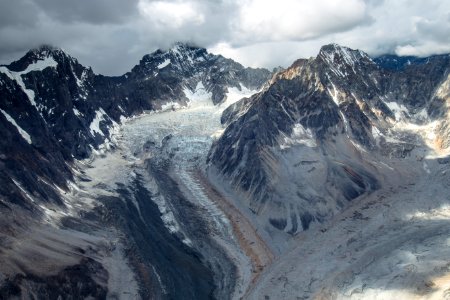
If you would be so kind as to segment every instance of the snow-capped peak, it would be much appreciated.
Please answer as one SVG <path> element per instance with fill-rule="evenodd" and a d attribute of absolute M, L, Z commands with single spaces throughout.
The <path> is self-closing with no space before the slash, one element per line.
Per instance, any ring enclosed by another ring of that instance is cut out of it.
<path fill-rule="evenodd" d="M 170 48 L 168 52 L 177 53 L 181 53 L 191 50 L 189 49 L 194 48 L 185 43 L 179 42 L 177 42 Z"/>
<path fill-rule="evenodd" d="M 38 47 L 29 51 L 29 54 L 31 54 L 36 57 L 34 58 L 40 59 L 44 59 L 48 57 L 52 56 L 57 53 L 63 53 L 65 54 L 64 50 L 61 49 L 50 45 L 42 45 Z"/>
<path fill-rule="evenodd" d="M 20 59 L 12 63 L 8 67 L 8 69 L 15 72 L 19 72 L 26 73 L 31 71 L 42 70 L 49 66 L 52 67 L 57 67 L 58 63 L 61 63 L 65 61 L 69 61 L 71 63 L 76 64 L 77 60 L 73 58 L 69 55 L 62 49 L 46 45 L 44 45 L 37 48 L 33 49 L 26 53 L 26 55 Z"/>
<path fill-rule="evenodd" d="M 354 50 L 350 48 L 338 45 L 339 44 L 332 44 L 326 45 L 321 48 L 318 56 L 324 58 L 327 62 L 336 63 L 336 60 L 340 58 L 341 61 L 349 65 L 353 66 L 362 59 L 366 59 L 371 60 L 371 58 L 364 52 L 360 50 Z"/>
<path fill-rule="evenodd" d="M 72 57 L 61 48 L 56 47 L 47 45 L 43 45 L 39 47 L 31 50 L 22 58 L 26 60 L 30 63 L 35 63 L 36 61 L 50 59 L 50 58 L 56 61 L 58 61 L 69 60 L 73 62 L 77 62 L 77 60 L 76 59 Z"/>
<path fill-rule="evenodd" d="M 173 47 L 168 50 L 168 55 L 172 56 L 176 59 L 183 59 L 188 61 L 192 63 L 193 62 L 199 59 L 201 60 L 205 58 L 206 55 L 207 57 L 207 53 L 206 49 L 189 45 L 184 43 L 176 43 Z"/>
<path fill-rule="evenodd" d="M 147 74 L 158 74 L 160 70 L 164 69 L 169 70 L 174 70 L 184 72 L 191 72 L 200 63 L 202 63 L 210 59 L 210 54 L 207 53 L 206 49 L 193 46 L 183 43 L 176 43 L 171 48 L 164 50 L 159 49 L 148 55 L 144 56 L 140 64 L 145 67 L 143 68 Z"/>
<path fill-rule="evenodd" d="M 356 72 L 355 67 L 361 63 L 361 62 L 374 64 L 373 60 L 364 52 L 360 50 L 354 50 L 350 48 L 338 45 L 334 43 L 322 47 L 317 57 L 317 58 L 322 60 L 328 65 L 329 65 L 333 72 L 340 77 L 344 77 L 348 75 L 347 71 L 347 67 L 351 68 L 355 74 Z"/>

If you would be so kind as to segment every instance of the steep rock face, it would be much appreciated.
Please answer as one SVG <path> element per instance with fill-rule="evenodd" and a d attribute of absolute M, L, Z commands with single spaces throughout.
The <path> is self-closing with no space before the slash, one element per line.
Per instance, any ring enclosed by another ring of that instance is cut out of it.
<path fill-rule="evenodd" d="M 347 206 L 350 201 L 379 188 L 382 180 L 379 174 L 379 168 L 366 153 L 375 157 L 379 154 L 386 157 L 406 157 L 418 142 L 419 137 L 405 131 L 398 131 L 396 124 L 422 124 L 442 117 L 442 108 L 448 96 L 445 82 L 450 65 L 448 56 L 433 57 L 424 62 L 402 67 L 387 67 L 383 64 L 378 64 L 363 52 L 332 44 L 323 47 L 316 58 L 296 61 L 291 67 L 274 75 L 269 85 L 261 92 L 234 105 L 224 112 L 222 122 L 228 125 L 222 137 L 214 144 L 209 156 L 212 172 L 225 177 L 237 189 L 242 200 L 259 218 L 263 224 L 270 223 L 272 227 L 292 234 L 309 227 L 310 222 L 316 221 L 321 222 Z M 444 122 L 441 130 L 446 132 L 446 127 Z"/>
<path fill-rule="evenodd" d="M 25 180 L 24 176 L 42 176 L 51 183 L 66 189 L 66 181 L 72 177 L 66 162 L 70 164 L 74 158 L 79 159 L 87 158 L 91 154 L 92 150 L 111 146 L 109 135 L 120 122 L 124 118 L 141 113 L 146 110 L 161 109 L 166 102 L 185 106 L 189 101 L 188 95 L 200 88 L 212 93 L 215 104 L 224 100 L 229 87 L 257 89 L 271 76 L 268 70 L 245 68 L 231 60 L 207 53 L 205 49 L 179 44 L 165 52 L 160 50 L 145 56 L 131 72 L 119 77 L 108 77 L 94 74 L 92 70 L 79 64 L 77 60 L 66 54 L 63 50 L 45 46 L 29 51 L 24 57 L 8 66 L 0 66 L 0 93 L 2 97 L 0 118 L 2 127 L 1 155 L 2 163 L 8 168 L 2 168 L 5 185 L 2 185 L 3 195 L 9 199 L 11 193 L 21 195 L 11 178 L 30 186 L 30 193 L 41 193 L 45 199 L 50 197 L 51 191 L 44 188 L 38 188 L 37 178 Z M 33 168 L 30 172 L 26 172 L 27 168 Z M 23 138 L 24 133 L 30 140 Z"/>
<path fill-rule="evenodd" d="M 244 87 L 251 90 L 259 88 L 270 78 L 271 74 L 268 70 L 245 68 L 240 64 L 219 55 L 214 55 L 209 53 L 204 49 L 194 47 L 183 44 L 177 44 L 166 52 L 159 50 L 151 54 L 144 56 L 140 63 L 132 69 L 131 73 L 127 74 L 131 78 L 139 78 L 152 83 L 144 83 L 151 85 L 153 92 L 143 91 L 143 94 L 147 97 L 154 95 L 155 99 L 162 99 L 170 101 L 182 98 L 184 88 L 194 92 L 200 82 L 206 92 L 211 92 L 214 105 L 224 101 L 229 87 L 234 87 L 240 90 Z"/>
<path fill-rule="evenodd" d="M 132 270 L 143 276 L 139 281 L 145 288 L 140 288 L 141 296 L 146 298 L 158 295 L 160 278 L 154 266 L 165 270 L 160 274 L 180 274 L 179 280 L 163 279 L 179 288 L 188 279 L 202 284 L 193 283 L 182 289 L 173 288 L 173 295 L 162 295 L 161 298 L 206 298 L 215 288 L 210 268 L 203 265 L 198 253 L 183 245 L 181 241 L 164 227 L 157 208 L 150 195 L 130 187 L 124 187 L 125 194 L 99 199 L 97 210 L 74 217 L 66 215 L 75 208 L 66 199 L 76 187 L 73 183 L 75 175 L 81 181 L 92 181 L 76 166 L 93 154 L 102 155 L 105 149 L 116 147 L 112 134 L 125 119 L 150 110 L 169 109 L 187 105 L 196 100 L 199 94 L 213 95 L 215 104 L 223 102 L 230 89 L 258 89 L 272 74 L 267 70 L 245 68 L 233 61 L 207 53 L 205 49 L 178 44 L 167 51 L 157 51 L 144 57 L 139 64 L 123 76 L 111 77 L 96 74 L 60 49 L 45 46 L 29 51 L 23 58 L 6 66 L 0 66 L 0 200 L 0 261 L 3 267 L 0 273 L 0 297 L 27 297 L 31 295 L 54 298 L 68 294 L 104 299 L 111 290 L 109 277 L 114 276 L 120 268 L 129 270 L 114 239 L 122 238 L 129 247 L 129 259 L 138 270 Z M 77 191 L 78 209 L 91 209 L 90 199 L 81 191 Z M 55 214 L 64 216 L 62 224 L 54 225 L 48 219 Z M 170 252 L 142 251 L 148 247 L 174 249 L 177 254 Z M 127 273 L 117 274 L 131 281 L 130 290 L 137 290 L 133 276 Z M 138 206 L 146 211 L 136 213 L 134 205 L 136 199 L 142 201 Z M 131 230 L 137 224 L 147 226 L 145 230 Z M 55 281 L 62 283 L 64 288 L 53 290 Z M 178 268 L 177 263 L 186 265 L 186 271 Z M 110 264 L 111 256 L 116 256 L 116 261 Z M 149 219 L 146 225 L 138 218 Z M 157 262 L 153 261 L 157 256 L 164 258 Z M 121 287 L 112 287 L 122 293 Z M 134 246 L 140 251 L 130 251 Z M 154 241 L 155 237 L 166 242 Z M 126 264 L 117 267 L 118 262 Z"/>
<path fill-rule="evenodd" d="M 427 110 L 430 116 L 431 116 L 435 119 L 442 120 L 438 125 L 435 131 L 436 138 L 434 140 L 434 146 L 439 150 L 444 151 L 450 147 L 450 74 L 448 69 L 444 76 L 447 76 L 435 90 L 432 96 L 432 100 L 428 106 Z"/>

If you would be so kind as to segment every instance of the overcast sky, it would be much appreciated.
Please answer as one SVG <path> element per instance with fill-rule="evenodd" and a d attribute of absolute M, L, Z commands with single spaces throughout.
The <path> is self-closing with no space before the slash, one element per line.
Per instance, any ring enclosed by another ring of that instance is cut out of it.
<path fill-rule="evenodd" d="M 450 52 L 450 1 L 446 0 L 244 0 L 26 0 L 0 0 L 0 63 L 7 63 L 22 56 L 26 51 L 41 44 L 50 44 L 63 48 L 83 64 L 93 67 L 95 72 L 110 75 L 119 75 L 131 69 L 143 55 L 151 52 L 158 48 L 166 48 L 177 41 L 192 43 L 234 59 L 247 66 L 262 67 L 288 66 L 297 58 L 315 56 L 322 45 L 334 42 L 354 48 L 362 49 L 372 55 L 387 53 L 423 56 Z"/>

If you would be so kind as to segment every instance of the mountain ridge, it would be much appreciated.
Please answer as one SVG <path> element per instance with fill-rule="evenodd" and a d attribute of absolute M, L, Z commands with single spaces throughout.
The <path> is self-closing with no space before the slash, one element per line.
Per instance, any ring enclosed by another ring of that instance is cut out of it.
<path fill-rule="evenodd" d="M 92 69 L 80 65 L 78 61 L 60 49 L 48 46 L 43 46 L 26 53 L 24 57 L 2 69 L 2 87 L 12 85 L 16 94 L 28 97 L 28 101 L 21 101 L 21 111 L 12 107 L 19 105 L 13 98 L 18 96 L 9 92 L 8 87 L 1 92 L 4 100 L 0 108 L 16 120 L 19 126 L 29 133 L 34 144 L 38 145 L 39 128 L 52 131 L 56 142 L 51 142 L 48 136 L 45 143 L 55 144 L 61 147 L 64 159 L 70 162 L 74 158 L 80 159 L 88 157 L 92 151 L 91 147 L 96 150 L 106 140 L 116 124 L 121 123 L 121 116 L 126 118 L 144 111 L 159 109 L 164 102 L 175 102 L 185 106 L 188 100 L 185 95 L 184 88 L 195 89 L 189 82 L 182 82 L 181 78 L 188 77 L 185 73 L 180 74 L 176 72 L 148 79 L 146 75 L 137 71 L 138 65 L 130 72 L 118 77 L 108 77 L 93 74 Z M 242 80 L 246 84 L 244 77 L 239 75 L 226 80 L 218 90 L 219 82 L 213 86 L 219 91 L 214 95 L 217 103 L 223 101 L 229 82 L 240 89 L 238 82 Z M 195 49 L 179 44 L 167 52 L 154 52 L 153 57 L 145 55 L 141 62 L 149 59 L 154 63 L 148 70 L 161 71 L 157 66 L 160 61 L 158 55 L 174 54 L 174 49 L 184 47 L 182 53 Z M 30 127 L 21 114 L 33 116 L 34 121 L 42 124 Z M 187 66 L 192 77 L 197 70 L 194 63 L 190 61 Z M 232 65 L 229 72 L 240 68 L 245 71 L 240 64 Z M 270 71 L 262 71 L 261 78 L 268 78 Z M 197 52 L 206 54 L 206 50 L 197 48 Z M 216 59 L 214 55 L 208 54 L 210 59 Z M 256 84 L 248 83 L 253 89 Z M 190 55 L 186 53 L 182 60 Z M 52 128 L 45 129 L 47 124 Z"/>
<path fill-rule="evenodd" d="M 120 76 L 105 76 L 96 74 L 60 49 L 46 46 L 27 52 L 24 57 L 0 69 L 0 134 L 0 211 L 1 217 L 0 244 L 0 263 L 6 266 L 0 279 L 0 296 L 10 297 L 36 294 L 42 298 L 69 295 L 104 298 L 124 288 L 144 298 L 152 297 L 186 299 L 248 295 L 257 299 L 289 289 L 271 281 L 269 272 L 261 277 L 262 285 L 251 288 L 267 265 L 249 263 L 239 255 L 253 246 L 231 257 L 221 247 L 234 238 L 218 244 L 213 240 L 227 224 L 215 205 L 196 207 L 185 196 L 190 195 L 209 204 L 198 178 L 189 177 L 204 165 L 205 145 L 215 140 L 207 156 L 207 178 L 219 194 L 226 195 L 249 221 L 269 256 L 280 260 L 274 269 L 283 274 L 283 257 L 288 249 L 298 250 L 296 241 L 310 233 L 333 231 L 329 221 L 344 227 L 369 219 L 360 210 L 340 224 L 340 216 L 374 198 L 415 183 L 414 176 L 424 180 L 428 173 L 439 179 L 433 185 L 440 186 L 443 169 L 448 163 L 450 133 L 448 101 L 450 93 L 449 56 L 444 55 L 412 62 L 373 59 L 363 52 L 335 44 L 325 45 L 315 58 L 297 60 L 289 68 L 273 73 L 267 70 L 247 68 L 222 56 L 210 54 L 204 49 L 185 44 L 177 44 L 166 51 L 158 50 L 144 56 L 132 70 Z M 119 131 L 125 122 L 133 123 L 129 132 L 132 154 L 125 152 L 123 145 L 124 133 Z M 246 275 L 246 263 L 250 266 L 249 286 L 238 286 Z M 231 98 L 258 91 L 225 108 Z M 364 247 L 355 233 L 341 249 L 355 242 Z M 221 111 L 222 130 L 216 131 L 215 119 Z M 188 131 L 203 129 L 209 134 L 197 136 Z M 181 119 L 176 119 L 180 108 L 187 108 Z M 60 224 L 52 224 L 52 216 L 60 216 Z M 208 107 L 202 114 L 197 114 L 198 107 Z M 239 256 L 244 267 L 232 261 Z M 110 280 L 120 283 L 118 287 L 110 286 Z M 85 186 L 97 193 L 90 196 Z M 186 136 L 174 135 L 170 132 L 183 132 Z M 49 276 L 47 269 L 57 270 Z"/>
<path fill-rule="evenodd" d="M 403 72 L 384 69 L 363 52 L 332 44 L 323 47 L 316 58 L 296 61 L 292 66 L 276 74 L 266 89 L 255 95 L 243 105 L 236 103 L 233 111 L 225 111 L 225 116 L 236 115 L 232 121 L 228 120 L 227 127 L 221 138 L 214 144 L 209 157 L 211 168 L 232 185 L 244 193 L 242 201 L 248 205 L 255 214 L 264 218 L 276 228 L 295 234 L 299 229 L 299 223 L 304 224 L 303 230 L 310 226 L 306 219 L 321 222 L 348 205 L 349 201 L 379 188 L 379 173 L 362 153 L 366 151 L 401 157 L 409 156 L 416 144 L 414 136 L 400 138 L 404 142 L 393 142 L 395 124 L 402 122 L 417 124 L 433 121 L 436 111 L 442 111 L 443 102 L 435 96 L 435 92 L 446 81 L 450 63 L 449 56 L 434 57 L 427 62 L 407 69 Z M 305 155 L 317 163 L 304 171 L 283 164 L 283 160 L 289 164 L 295 151 L 300 151 L 297 156 Z M 294 184 L 293 181 L 306 182 L 314 188 L 305 196 L 305 184 Z M 355 157 L 346 157 L 345 152 L 354 153 Z M 309 152 L 308 148 L 323 154 L 318 155 Z M 337 164 L 329 159 L 330 156 L 341 162 Z M 305 171 L 317 172 L 317 178 Z M 332 183 L 329 178 L 342 178 Z M 447 136 L 445 129 L 439 136 Z M 326 174 L 341 174 L 338 176 L 330 176 Z M 312 178 L 316 183 L 310 182 L 308 178 Z M 328 202 L 334 203 L 330 208 Z"/>

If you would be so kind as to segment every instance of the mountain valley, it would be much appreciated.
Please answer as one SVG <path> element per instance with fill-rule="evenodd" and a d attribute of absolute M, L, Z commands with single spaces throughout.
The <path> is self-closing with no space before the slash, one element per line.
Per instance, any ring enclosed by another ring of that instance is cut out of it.
<path fill-rule="evenodd" d="M 333 44 L 323 46 L 316 57 L 296 60 L 289 68 L 280 70 L 246 68 L 236 62 L 194 46 L 179 43 L 166 51 L 158 50 L 146 56 L 129 72 L 116 78 L 96 74 L 60 49 L 46 46 L 29 51 L 22 59 L 0 68 L 0 215 L 0 299 L 329 299 L 450 299 L 449 263 L 450 127 L 450 55 L 439 55 L 426 58 L 383 56 L 373 58 L 361 51 Z"/>

